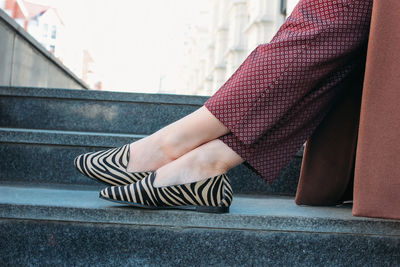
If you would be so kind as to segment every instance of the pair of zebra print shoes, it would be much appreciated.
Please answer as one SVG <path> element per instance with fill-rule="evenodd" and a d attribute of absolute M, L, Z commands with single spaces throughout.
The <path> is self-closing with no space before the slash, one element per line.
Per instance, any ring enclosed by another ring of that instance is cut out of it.
<path fill-rule="evenodd" d="M 201 212 L 223 213 L 228 212 L 232 201 L 232 190 L 228 176 L 224 174 L 208 178 L 201 181 L 192 183 L 160 187 L 155 187 L 153 184 L 156 176 L 156 172 L 127 172 L 127 167 L 130 153 L 129 148 L 129 144 L 121 147 L 83 154 L 75 158 L 74 162 L 77 169 L 83 174 L 98 181 L 111 185 L 100 192 L 100 197 L 107 200 L 132 205 L 138 207 L 152 209 L 168 209 L 168 208 L 193 210 Z"/>

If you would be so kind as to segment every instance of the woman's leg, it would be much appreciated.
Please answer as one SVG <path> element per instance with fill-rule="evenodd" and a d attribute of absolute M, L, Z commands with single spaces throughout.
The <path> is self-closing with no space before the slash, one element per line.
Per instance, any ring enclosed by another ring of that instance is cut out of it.
<path fill-rule="evenodd" d="M 131 156 L 129 161 L 127 170 L 130 172 L 149 171 L 156 170 L 162 166 L 176 159 L 197 147 L 207 142 L 215 139 L 229 132 L 230 131 L 203 106 L 194 112 L 175 122 L 163 128 L 151 135 L 135 142 L 130 145 Z"/>
<path fill-rule="evenodd" d="M 175 160 L 167 164 L 156 170 L 157 175 L 154 184 L 156 187 L 173 185 L 190 183 L 198 181 L 221 174 L 225 173 L 230 169 L 238 165 L 243 162 L 242 158 L 221 140 L 217 139 L 199 146 Z"/>
<path fill-rule="evenodd" d="M 365 49 L 368 38 L 372 1 L 331 1 L 327 0 L 317 1 L 306 1 L 302 0 L 270 43 L 258 46 L 224 85 L 205 104 L 199 111 L 161 130 L 148 139 L 150 148 L 158 142 L 158 148 L 150 150 L 148 154 L 143 154 L 144 146 L 139 150 L 141 159 L 137 158 L 132 160 L 133 168 L 137 164 L 136 170 L 159 170 L 161 176 L 168 171 L 159 167 L 181 156 L 202 144 L 219 137 L 229 147 L 261 174 L 266 180 L 271 182 L 322 120 L 338 95 L 346 90 L 346 80 L 356 73 L 365 60 Z M 165 174 L 162 184 L 175 182 Z M 170 175 L 179 172 L 177 168 L 169 171 Z M 161 151 L 160 157 L 155 158 L 155 154 Z M 132 144 L 133 152 L 136 147 Z"/>
<path fill-rule="evenodd" d="M 205 104 L 208 110 L 229 129 L 230 133 L 219 138 L 237 153 L 267 181 L 272 182 L 316 128 L 340 95 L 357 88 L 349 88 L 349 82 L 363 73 L 365 60 L 372 6 L 372 0 L 341 0 L 337 1 L 323 0 L 301 0 L 270 43 L 259 45 L 247 58 L 230 78 Z"/>

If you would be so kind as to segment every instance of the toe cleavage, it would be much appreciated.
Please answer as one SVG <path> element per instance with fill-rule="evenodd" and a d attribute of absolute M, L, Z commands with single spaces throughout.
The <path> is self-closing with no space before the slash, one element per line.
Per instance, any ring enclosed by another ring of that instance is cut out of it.
<path fill-rule="evenodd" d="M 229 212 L 229 208 L 232 202 L 232 198 L 233 194 L 230 182 L 226 174 L 223 174 L 192 183 L 160 187 L 154 187 L 153 183 L 157 174 L 154 172 L 145 178 L 134 184 L 122 186 L 113 186 L 103 189 L 100 193 L 100 197 L 107 200 L 131 205 L 142 208 L 153 209 L 179 209 L 192 210 L 201 212 L 222 213 Z"/>
<path fill-rule="evenodd" d="M 150 174 L 151 174 L 151 171 L 141 172 L 127 172 L 127 166 L 129 161 L 130 151 L 130 144 L 123 145 L 125 146 L 100 151 L 81 154 L 75 158 L 74 163 L 78 171 L 91 178 L 109 185 L 125 185 L 135 183 L 141 180 Z"/>

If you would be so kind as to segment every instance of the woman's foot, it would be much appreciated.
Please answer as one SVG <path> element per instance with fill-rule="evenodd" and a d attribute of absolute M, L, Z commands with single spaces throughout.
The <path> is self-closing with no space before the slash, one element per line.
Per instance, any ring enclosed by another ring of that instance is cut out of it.
<path fill-rule="evenodd" d="M 229 132 L 230 131 L 203 106 L 194 112 L 175 122 L 163 128 L 149 136 L 130 144 L 130 157 L 127 169 L 128 172 L 154 171 L 171 162 L 201 145 L 217 138 Z"/>
<path fill-rule="evenodd" d="M 229 208 L 232 202 L 233 194 L 232 188 L 229 179 L 226 174 L 216 176 L 201 180 L 201 181 L 188 184 L 162 187 L 154 187 L 154 181 L 156 178 L 156 173 L 153 173 L 136 183 L 122 186 L 113 186 L 102 189 L 98 197 L 111 201 L 130 205 L 141 208 L 154 209 L 180 209 L 197 211 L 202 212 L 220 213 L 229 212 Z"/>
<path fill-rule="evenodd" d="M 74 159 L 74 164 L 79 172 L 95 180 L 111 185 L 123 185 L 135 183 L 152 173 L 150 172 L 127 172 L 126 169 L 129 157 L 129 144 L 123 146 L 94 152 L 90 152 L 79 155 Z"/>
<path fill-rule="evenodd" d="M 243 162 L 243 159 L 235 152 L 219 139 L 217 139 L 202 145 L 187 153 L 175 160 L 161 167 L 156 170 L 157 175 L 153 185 L 156 187 L 176 185 L 196 182 L 204 179 L 225 173 L 230 169 L 238 165 Z"/>
<path fill-rule="evenodd" d="M 174 152 L 171 145 L 168 145 L 166 141 L 156 137 L 159 137 L 153 134 L 149 136 L 130 144 L 130 156 L 127 168 L 127 172 L 132 172 L 149 171 L 155 170 L 164 165 L 174 160 L 175 159 Z"/>

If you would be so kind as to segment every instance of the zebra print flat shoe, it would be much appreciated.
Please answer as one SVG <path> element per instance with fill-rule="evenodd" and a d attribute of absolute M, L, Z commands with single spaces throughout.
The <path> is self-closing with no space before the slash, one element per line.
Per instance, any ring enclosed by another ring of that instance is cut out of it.
<path fill-rule="evenodd" d="M 74 163 L 77 169 L 83 174 L 91 178 L 109 185 L 125 185 L 135 183 L 148 176 L 152 172 L 128 172 L 127 167 L 129 160 L 130 153 L 129 144 L 128 144 L 121 147 L 83 154 L 76 157 Z"/>
<path fill-rule="evenodd" d="M 114 186 L 103 189 L 100 193 L 100 197 L 107 200 L 131 205 L 142 208 L 153 209 L 183 209 L 204 212 L 221 213 L 228 212 L 232 201 L 232 190 L 228 176 L 224 174 L 208 178 L 201 181 L 187 184 L 158 187 L 154 187 L 153 184 L 156 176 L 155 172 L 136 183 L 123 186 Z"/>

